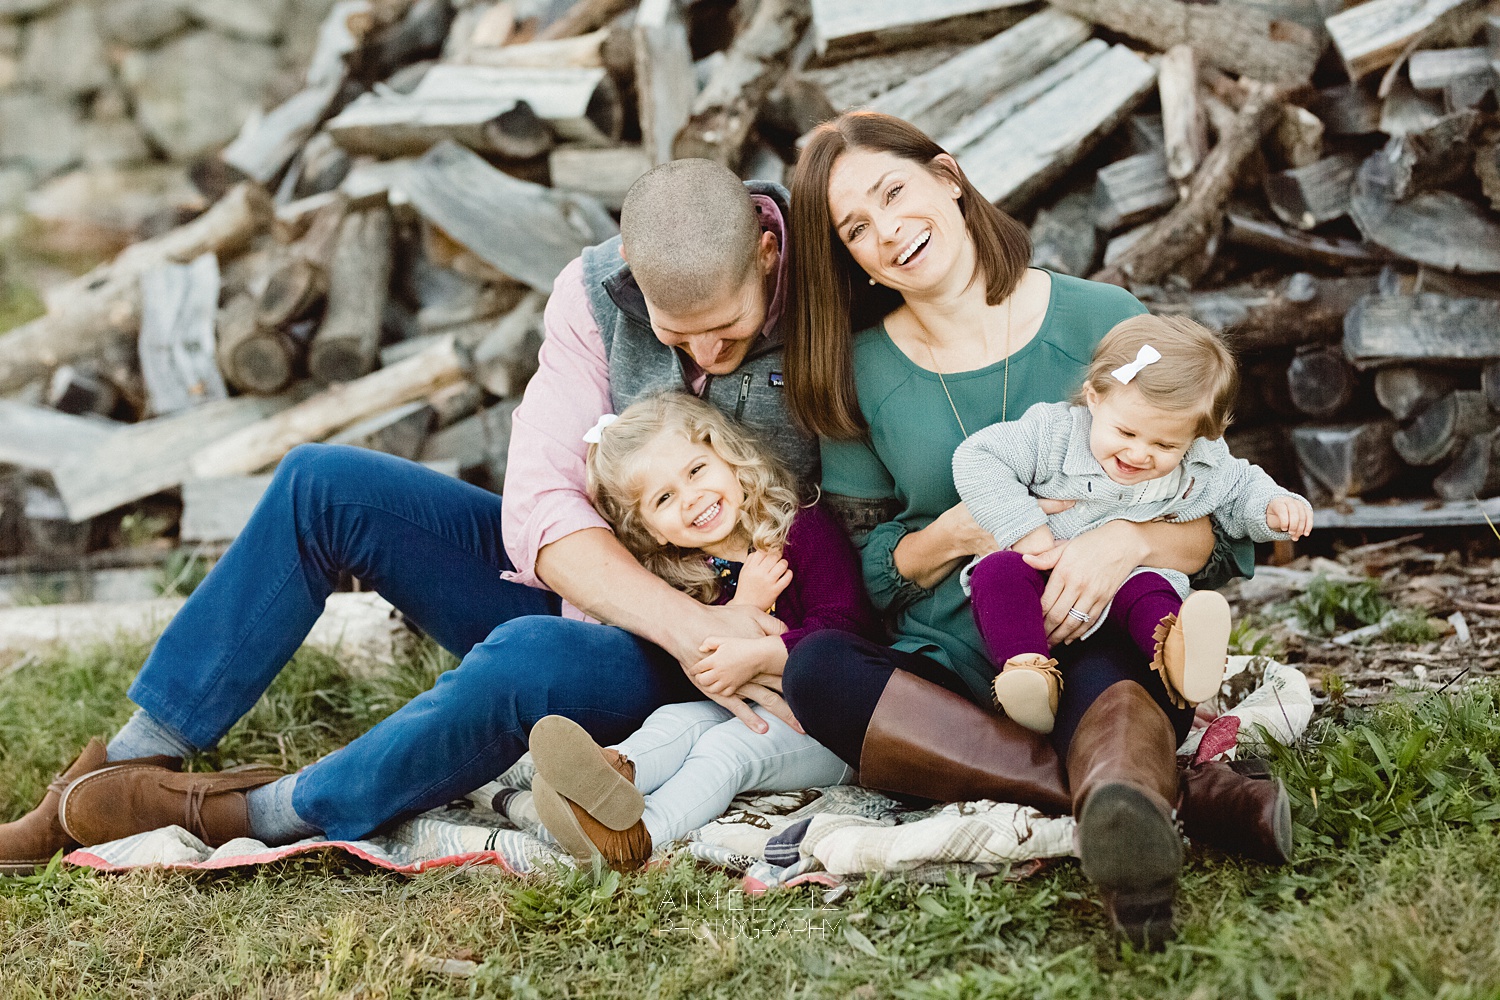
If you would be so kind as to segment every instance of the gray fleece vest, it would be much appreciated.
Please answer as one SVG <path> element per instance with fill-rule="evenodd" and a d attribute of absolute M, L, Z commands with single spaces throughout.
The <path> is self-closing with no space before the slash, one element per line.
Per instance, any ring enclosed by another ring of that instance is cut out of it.
<path fill-rule="evenodd" d="M 616 414 L 641 399 L 669 391 L 692 392 L 682 364 L 686 356 L 660 342 L 653 333 L 642 294 L 628 266 L 619 255 L 619 236 L 582 252 L 584 283 L 608 359 L 612 405 Z M 805 489 L 817 482 L 819 463 L 818 442 L 797 428 L 786 404 L 781 323 L 770 336 L 760 338 L 736 371 L 726 375 L 707 375 L 701 396 L 752 430 L 789 469 Z M 789 223 L 789 195 L 781 185 L 754 181 L 746 183 L 752 193 L 771 196 Z"/>

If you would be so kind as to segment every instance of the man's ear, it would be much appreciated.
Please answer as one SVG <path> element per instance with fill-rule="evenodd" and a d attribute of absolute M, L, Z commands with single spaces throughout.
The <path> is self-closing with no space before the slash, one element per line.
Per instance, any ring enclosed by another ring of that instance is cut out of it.
<path fill-rule="evenodd" d="M 758 261 L 763 275 L 768 276 L 774 272 L 779 265 L 780 251 L 778 240 L 773 233 L 766 231 L 761 234 L 758 250 Z"/>
<path fill-rule="evenodd" d="M 618 249 L 620 257 L 628 263 L 628 256 L 624 245 L 622 241 Z"/>

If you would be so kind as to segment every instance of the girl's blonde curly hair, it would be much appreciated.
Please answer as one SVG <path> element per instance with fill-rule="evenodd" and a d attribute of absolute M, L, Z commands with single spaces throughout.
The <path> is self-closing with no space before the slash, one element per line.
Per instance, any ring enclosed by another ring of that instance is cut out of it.
<path fill-rule="evenodd" d="M 799 504 L 792 477 L 753 437 L 710 404 L 684 393 L 667 393 L 636 402 L 602 430 L 599 442 L 590 445 L 587 456 L 587 493 L 596 510 L 609 522 L 621 543 L 651 572 L 707 605 L 719 599 L 718 575 L 701 550 L 658 543 L 648 532 L 639 515 L 641 498 L 637 457 L 643 448 L 662 434 L 676 431 L 692 442 L 707 443 L 734 471 L 744 494 L 737 525 L 749 535 L 753 549 L 766 552 L 782 549 Z"/>

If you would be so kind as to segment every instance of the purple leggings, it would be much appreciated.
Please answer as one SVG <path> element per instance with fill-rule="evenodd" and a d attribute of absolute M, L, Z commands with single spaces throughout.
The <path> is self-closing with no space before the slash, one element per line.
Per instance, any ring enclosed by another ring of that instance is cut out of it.
<path fill-rule="evenodd" d="M 1029 653 L 1051 655 L 1040 601 L 1046 585 L 1046 575 L 1026 564 L 1019 553 L 1006 550 L 986 556 L 975 568 L 971 578 L 971 596 L 976 623 L 997 672 L 1012 656 Z M 1155 628 L 1164 616 L 1177 613 L 1182 603 L 1177 591 L 1165 578 L 1155 573 L 1138 573 L 1127 580 L 1116 593 L 1107 622 L 1123 629 L 1148 658 L 1155 654 Z"/>

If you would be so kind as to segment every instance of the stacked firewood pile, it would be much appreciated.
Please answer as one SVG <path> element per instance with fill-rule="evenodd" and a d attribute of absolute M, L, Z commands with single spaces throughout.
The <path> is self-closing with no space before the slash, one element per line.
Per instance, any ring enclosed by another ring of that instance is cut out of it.
<path fill-rule="evenodd" d="M 1372 0 L 1344 11 L 1324 0 L 1057 0 L 1051 4 L 950 0 L 915 5 L 876 0 L 337 0 L 327 11 L 296 93 L 242 122 L 237 137 L 187 170 L 207 209 L 189 221 L 131 244 L 112 261 L 47 292 L 47 314 L 0 337 L 0 573 L 67 560 L 97 569 L 142 561 L 118 550 L 150 524 L 183 543 L 213 549 L 237 534 L 277 461 L 299 442 L 333 440 L 386 450 L 500 490 L 512 409 L 535 365 L 542 310 L 556 274 L 584 247 L 613 235 L 623 191 L 648 167 L 680 155 L 714 157 L 747 176 L 783 180 L 802 133 L 837 111 L 861 105 L 903 116 L 939 139 L 987 197 L 1033 224 L 1037 264 L 1126 284 L 1156 311 L 1188 313 L 1220 330 L 1241 351 L 1247 375 L 1232 446 L 1328 505 L 1382 491 L 1463 499 L 1500 492 L 1500 364 L 1500 177 L 1495 108 L 1500 19 L 1472 0 Z"/>

